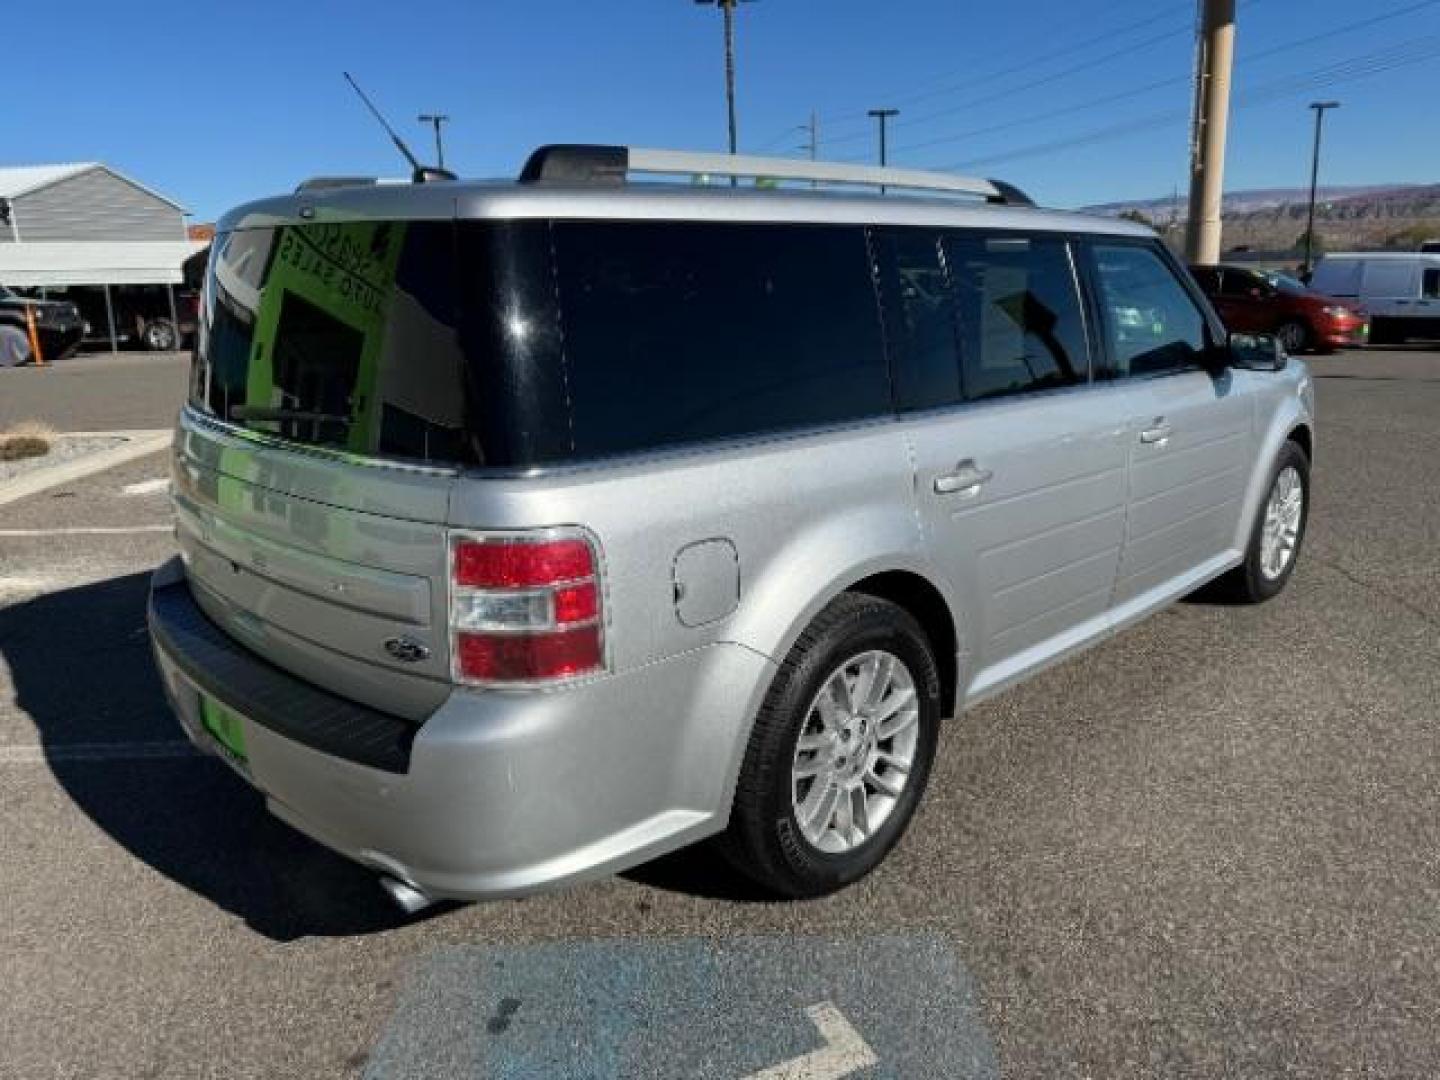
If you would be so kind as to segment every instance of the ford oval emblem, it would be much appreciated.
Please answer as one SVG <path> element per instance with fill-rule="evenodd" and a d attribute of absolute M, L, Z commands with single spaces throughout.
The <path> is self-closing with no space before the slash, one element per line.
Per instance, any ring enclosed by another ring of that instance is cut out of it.
<path fill-rule="evenodd" d="M 386 651 L 393 659 L 405 663 L 417 663 L 430 657 L 430 649 L 425 644 L 408 636 L 401 636 L 388 639 L 383 643 Z"/>

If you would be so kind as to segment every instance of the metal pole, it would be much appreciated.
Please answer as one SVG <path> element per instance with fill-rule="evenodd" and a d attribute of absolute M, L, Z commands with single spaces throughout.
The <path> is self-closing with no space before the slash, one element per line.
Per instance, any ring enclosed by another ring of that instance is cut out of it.
<path fill-rule="evenodd" d="M 1319 169 L 1324 114 L 1327 110 L 1339 107 L 1339 102 L 1312 102 L 1310 108 L 1315 111 L 1315 123 L 1311 175 L 1307 219 L 1307 226 L 1304 238 L 1304 254 L 1303 273 L 1308 276 L 1313 271 L 1313 243 Z"/>
<path fill-rule="evenodd" d="M 1200 0 L 1202 8 L 1196 77 L 1197 81 L 1195 131 L 1186 244 L 1187 257 L 1193 263 L 1207 266 L 1218 262 L 1221 247 L 1223 183 L 1235 33 L 1235 0 Z"/>
<path fill-rule="evenodd" d="M 173 284 L 167 283 L 167 292 L 171 325 L 173 329 L 176 350 L 181 350 L 183 342 L 182 334 L 177 314 Z"/>
<path fill-rule="evenodd" d="M 436 151 L 436 163 L 438 168 L 444 169 L 443 145 L 441 128 L 442 124 L 449 121 L 450 117 L 445 114 L 420 114 L 417 119 L 423 123 L 428 123 L 433 126 Z"/>
<path fill-rule="evenodd" d="M 118 354 L 118 345 L 111 294 L 111 286 L 107 283 L 104 287 L 107 321 L 112 354 Z"/>
<path fill-rule="evenodd" d="M 729 152 L 733 155 L 737 153 L 738 140 L 735 98 L 734 14 L 735 0 L 719 0 L 723 12 L 725 45 L 725 64 Z M 731 186 L 738 186 L 738 177 L 731 176 Z"/>
<path fill-rule="evenodd" d="M 878 123 L 879 149 L 879 163 L 881 167 L 886 166 L 888 161 L 887 132 L 887 122 L 889 118 L 898 115 L 899 110 L 893 108 L 868 109 L 868 115 L 877 119 Z M 879 191 L 884 195 L 886 188 L 882 184 Z"/>

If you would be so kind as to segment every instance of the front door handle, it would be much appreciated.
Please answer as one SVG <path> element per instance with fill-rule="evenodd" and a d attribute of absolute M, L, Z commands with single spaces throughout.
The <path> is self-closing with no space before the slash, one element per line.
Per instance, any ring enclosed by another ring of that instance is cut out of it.
<path fill-rule="evenodd" d="M 1149 445 L 1165 445 L 1173 433 L 1173 427 L 1161 418 L 1157 418 L 1152 426 L 1141 431 L 1139 437 L 1141 443 Z"/>
<path fill-rule="evenodd" d="M 992 471 L 977 467 L 973 459 L 966 459 L 959 463 L 953 472 L 937 476 L 934 482 L 934 489 L 937 494 L 973 494 L 994 476 Z"/>

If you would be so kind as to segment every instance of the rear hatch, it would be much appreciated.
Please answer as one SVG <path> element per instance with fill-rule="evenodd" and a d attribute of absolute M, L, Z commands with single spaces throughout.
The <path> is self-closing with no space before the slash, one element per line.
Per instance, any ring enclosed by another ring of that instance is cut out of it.
<path fill-rule="evenodd" d="M 445 521 L 458 468 L 477 463 L 484 448 L 470 437 L 456 278 L 455 230 L 453 220 L 370 220 L 356 214 L 329 221 L 283 220 L 268 212 L 256 228 L 244 217 L 217 236 L 201 301 L 195 362 L 176 449 L 175 486 L 179 541 L 196 601 L 231 636 L 277 665 L 338 694 L 415 720 L 429 714 L 449 693 Z"/>

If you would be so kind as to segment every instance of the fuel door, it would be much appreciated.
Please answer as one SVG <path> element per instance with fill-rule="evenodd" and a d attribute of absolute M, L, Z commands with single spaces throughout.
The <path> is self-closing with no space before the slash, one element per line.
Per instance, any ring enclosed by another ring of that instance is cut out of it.
<path fill-rule="evenodd" d="M 728 539 L 714 538 L 690 544 L 677 553 L 673 569 L 673 585 L 676 614 L 680 622 L 687 627 L 698 627 L 725 618 L 737 608 L 740 589 L 740 576 L 737 550 Z"/>

